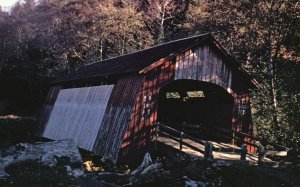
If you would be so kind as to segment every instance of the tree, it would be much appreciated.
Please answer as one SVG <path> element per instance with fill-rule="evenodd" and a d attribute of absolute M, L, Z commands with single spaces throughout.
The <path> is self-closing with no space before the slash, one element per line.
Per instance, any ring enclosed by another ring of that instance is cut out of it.
<path fill-rule="evenodd" d="M 225 1 L 195 1 L 189 13 L 189 30 L 194 33 L 199 27 L 208 30 L 216 35 L 218 39 L 239 61 L 244 62 L 243 66 L 263 85 L 264 89 L 253 93 L 254 97 L 253 105 L 254 107 L 254 117 L 258 122 L 257 126 L 259 134 L 279 143 L 292 144 L 287 138 L 292 132 L 293 127 L 297 126 L 300 122 L 297 117 L 291 117 L 289 113 L 285 107 L 291 105 L 300 110 L 298 97 L 290 95 L 295 85 L 291 82 L 298 82 L 299 78 L 295 72 L 297 68 L 293 69 L 288 68 L 294 63 L 299 64 L 299 57 L 296 51 L 299 51 L 299 44 L 294 41 L 299 41 L 299 1 L 279 0 L 281 1 L 267 0 L 260 1 L 254 0 L 245 0 L 241 1 L 233 0 L 227 0 Z M 282 99 L 290 94 L 289 99 Z M 286 74 L 295 76 L 281 76 Z M 288 85 L 283 88 L 282 83 Z M 291 97 L 295 100 L 291 104 Z"/>
<path fill-rule="evenodd" d="M 189 1 L 179 0 L 143 0 L 138 2 L 137 0 L 136 5 L 139 10 L 144 12 L 144 16 L 145 22 L 149 30 L 154 37 L 158 44 L 171 38 L 174 32 L 179 25 L 185 21 L 184 17 L 189 5 Z"/>
<path fill-rule="evenodd" d="M 8 13 L 0 12 L 0 66 L 0 86 L 5 88 L 7 94 L 0 93 L 0 99 L 5 98 L 10 101 L 9 103 L 15 102 L 16 98 L 20 98 L 15 106 L 20 106 L 22 102 L 26 106 L 36 106 L 38 111 L 40 107 L 39 103 L 44 83 L 50 80 L 63 75 L 72 71 L 83 65 L 98 62 L 103 59 L 131 52 L 148 46 L 152 44 L 152 37 L 146 29 L 141 15 L 132 7 L 117 7 L 113 2 L 96 0 L 81 1 L 57 0 L 40 0 L 37 5 L 32 0 L 28 0 L 23 4 L 18 4 Z M 11 95 L 8 93 L 15 93 L 18 95 Z M 14 109 L 19 112 L 19 107 Z M 17 87 L 7 85 L 19 85 Z M 23 93 L 27 93 L 28 97 Z"/>
<path fill-rule="evenodd" d="M 34 4 L 34 0 L 28 0 L 23 4 L 17 4 L 12 10 L 10 16 L 6 17 L 4 22 L 3 33 L 9 32 L 10 37 L 4 36 L 0 38 L 9 42 L 3 42 L 6 46 L 6 54 L 11 54 L 11 57 L 7 57 L 6 69 L 12 72 L 16 72 L 16 68 L 22 71 L 23 76 L 55 77 L 63 73 L 72 71 L 82 65 L 98 62 L 103 59 L 123 54 L 141 49 L 152 44 L 152 37 L 147 31 L 141 16 L 132 6 L 120 7 L 116 7 L 112 1 L 101 1 L 96 0 L 80 1 L 41 0 L 38 4 Z M 6 58 L 5 55 L 1 58 Z"/>
<path fill-rule="evenodd" d="M 126 53 L 135 51 L 141 49 L 145 47 L 149 47 L 152 43 L 152 38 L 147 31 L 142 18 L 141 13 L 136 12 L 133 6 L 120 7 L 116 7 L 110 3 L 106 4 L 100 4 L 96 9 L 94 6 L 94 11 L 101 12 L 101 14 L 93 14 L 97 16 L 93 19 L 96 20 L 93 25 L 97 29 L 98 35 L 100 40 L 101 58 L 105 57 L 103 53 L 104 46 L 106 43 L 106 52 L 110 54 L 110 56 L 115 56 L 122 55 Z"/>

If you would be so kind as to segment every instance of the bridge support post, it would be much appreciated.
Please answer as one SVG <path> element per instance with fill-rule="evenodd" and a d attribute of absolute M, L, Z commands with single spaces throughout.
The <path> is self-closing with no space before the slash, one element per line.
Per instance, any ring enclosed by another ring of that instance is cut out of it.
<path fill-rule="evenodd" d="M 243 144 L 240 150 L 241 157 L 239 158 L 242 160 L 246 160 L 246 156 L 248 152 L 247 147 L 247 145 L 245 144 Z"/>
<path fill-rule="evenodd" d="M 154 148 L 156 152 L 157 150 L 157 144 L 159 133 L 159 123 L 154 124 L 156 125 L 155 130 L 155 148 Z"/>
<path fill-rule="evenodd" d="M 185 133 L 181 132 L 180 133 L 180 150 L 182 150 L 183 140 L 183 134 Z"/>
<path fill-rule="evenodd" d="M 262 165 L 263 163 L 264 158 L 266 153 L 266 151 L 263 145 L 260 145 L 258 148 L 258 165 Z"/>
<path fill-rule="evenodd" d="M 213 160 L 213 144 L 207 141 L 205 143 L 204 158 L 205 159 L 209 160 Z"/>

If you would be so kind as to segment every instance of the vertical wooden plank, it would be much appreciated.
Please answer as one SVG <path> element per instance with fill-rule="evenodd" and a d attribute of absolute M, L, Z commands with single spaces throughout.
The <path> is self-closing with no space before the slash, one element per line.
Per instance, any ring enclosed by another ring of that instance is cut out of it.
<path fill-rule="evenodd" d="M 186 58 L 186 54 L 185 51 L 182 55 L 182 65 L 183 63 L 182 70 L 182 74 L 181 79 L 184 79 L 186 77 L 187 73 L 187 64 L 186 60 L 187 56 Z"/>
<path fill-rule="evenodd" d="M 219 79 L 219 66 L 220 68 L 218 61 L 218 56 L 217 58 L 216 54 L 212 53 L 213 57 L 213 62 L 214 60 L 213 67 L 213 74 L 212 76 L 215 84 L 220 85 L 221 85 Z"/>
<path fill-rule="evenodd" d="M 182 75 L 184 71 L 183 70 L 183 61 L 184 57 L 182 53 L 180 53 L 179 56 L 180 56 L 179 60 L 180 64 L 179 69 L 179 75 L 178 79 L 182 79 L 183 76 Z"/>
<path fill-rule="evenodd" d="M 132 112 L 132 107 L 136 98 L 137 94 L 142 82 L 141 83 L 142 78 L 141 80 L 140 78 L 135 80 L 135 85 L 134 83 L 135 87 L 133 89 L 135 90 L 135 94 L 133 96 L 131 93 L 131 100 L 130 98 L 131 102 L 129 106 L 128 104 L 128 111 L 130 116 Z M 117 145 L 112 147 L 114 148 L 113 155 L 117 155 L 115 157 L 116 160 L 117 158 L 117 156 L 123 140 L 124 132 L 126 130 L 126 126 L 123 126 L 122 131 L 119 131 L 118 137 L 120 137 L 121 141 L 119 141 L 114 145 Z M 131 119 L 126 115 L 124 115 L 124 119 L 122 119 L 126 121 L 126 123 L 129 123 Z M 136 84 L 137 83 L 139 84 Z"/>
<path fill-rule="evenodd" d="M 50 88 L 45 101 L 42 108 L 42 114 L 40 119 L 40 125 L 37 133 L 38 133 L 39 137 L 40 135 L 41 137 L 46 127 L 46 125 L 48 121 L 53 108 L 55 102 L 57 98 L 59 92 L 62 86 L 58 85 Z"/>
<path fill-rule="evenodd" d="M 216 84 L 222 87 L 227 90 L 227 88 L 232 86 L 232 75 L 231 70 L 222 58 L 213 50 L 209 48 L 211 47 L 207 45 L 203 45 L 195 49 L 193 53 L 189 51 L 184 52 L 179 54 L 176 58 L 175 75 L 174 80 L 185 79 L 190 79 L 202 81 L 209 82 Z"/>
<path fill-rule="evenodd" d="M 224 78 L 226 82 L 226 89 L 230 88 L 229 87 L 229 72 L 230 74 L 229 68 L 226 68 L 225 66 L 225 77 Z M 224 64 L 224 61 L 223 62 Z"/>
<path fill-rule="evenodd" d="M 190 66 L 191 71 L 191 75 L 190 79 L 195 80 L 196 80 L 197 63 L 194 58 L 194 53 L 191 49 L 190 51 L 190 55 L 189 56 L 191 67 Z"/>
<path fill-rule="evenodd" d="M 142 77 L 128 77 L 118 81 L 113 90 L 110 98 L 108 104 L 107 108 L 105 112 L 105 118 L 103 118 L 102 125 L 103 125 L 97 136 L 93 150 L 94 151 L 99 154 L 116 162 L 117 156 L 124 138 L 126 129 L 128 129 L 128 125 L 130 124 L 130 118 L 134 109 L 136 97 L 142 82 Z"/>
<path fill-rule="evenodd" d="M 179 53 L 176 57 L 175 66 L 175 81 L 177 78 L 180 70 L 179 67 L 180 55 Z M 160 80 L 158 76 L 158 78 L 158 85 L 160 82 L 159 83 Z"/>
<path fill-rule="evenodd" d="M 217 60 L 216 55 L 212 52 L 214 51 L 211 51 L 212 57 L 212 68 L 211 75 L 212 83 L 217 84 L 218 84 L 217 81 Z"/>
<path fill-rule="evenodd" d="M 212 79 L 213 75 L 213 63 L 214 63 L 213 59 L 214 61 L 213 56 L 213 52 L 209 46 L 208 45 L 209 53 L 209 60 L 208 58 L 209 62 L 208 61 L 209 65 L 209 72 L 208 70 L 209 76 L 208 74 L 209 82 L 210 82 L 214 83 Z"/>
<path fill-rule="evenodd" d="M 197 80 L 203 80 L 203 47 L 201 47 L 197 49 L 198 58 L 199 58 L 198 73 Z"/>
<path fill-rule="evenodd" d="M 228 88 L 232 88 L 232 71 L 231 73 L 230 69 L 228 69 L 228 75 L 229 73 L 228 77 L 229 75 L 228 80 Z"/>
<path fill-rule="evenodd" d="M 222 60 L 221 58 L 220 60 L 219 60 L 221 64 L 221 68 L 220 73 L 221 71 L 220 75 L 221 83 L 222 87 L 227 89 L 226 81 L 227 83 L 226 78 L 226 72 L 225 65 Z"/>
<path fill-rule="evenodd" d="M 192 78 L 194 73 L 194 68 L 193 70 L 194 63 L 192 57 L 192 52 L 190 49 L 188 52 L 188 65 L 189 63 L 188 68 L 188 72 L 187 79 L 194 79 Z"/>
<path fill-rule="evenodd" d="M 208 46 L 205 45 L 204 48 L 204 52 L 203 56 L 204 54 L 204 59 L 203 64 L 204 62 L 203 74 L 204 78 L 203 76 L 203 81 L 208 81 L 209 79 L 207 77 L 208 68 L 210 67 L 208 67 L 209 59 L 208 61 L 209 56 L 208 51 L 209 53 L 208 48 Z"/>
<path fill-rule="evenodd" d="M 198 49 L 195 49 L 193 53 L 193 59 L 195 66 L 194 65 L 195 73 L 195 74 L 193 78 L 194 80 L 198 80 L 198 76 L 199 72 L 198 69 L 199 71 L 199 66 L 200 64 L 199 63 L 200 59 L 198 55 Z"/>

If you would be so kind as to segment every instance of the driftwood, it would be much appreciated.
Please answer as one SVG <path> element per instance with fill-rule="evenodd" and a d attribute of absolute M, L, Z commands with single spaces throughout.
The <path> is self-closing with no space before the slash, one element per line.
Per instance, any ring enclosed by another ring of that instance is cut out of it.
<path fill-rule="evenodd" d="M 149 153 L 146 153 L 144 157 L 143 161 L 139 167 L 132 172 L 130 173 L 133 175 L 139 174 L 143 172 L 144 170 L 145 169 L 152 164 L 153 164 L 151 157 Z"/>
<path fill-rule="evenodd" d="M 162 167 L 162 163 L 153 163 L 153 162 L 149 153 L 146 153 L 144 157 L 143 161 L 139 167 L 132 172 L 131 171 L 131 175 L 146 174 L 152 171 L 156 171 L 160 169 Z"/>

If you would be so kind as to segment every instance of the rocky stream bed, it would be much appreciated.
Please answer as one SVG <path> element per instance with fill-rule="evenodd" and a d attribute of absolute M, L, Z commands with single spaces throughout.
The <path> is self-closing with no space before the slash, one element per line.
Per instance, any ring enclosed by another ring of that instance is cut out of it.
<path fill-rule="evenodd" d="M 206 160 L 194 157 L 174 151 L 168 151 L 146 154 L 142 163 L 136 168 L 131 168 L 126 165 L 116 165 L 109 161 L 96 156 L 91 160 L 82 157 L 80 152 L 71 140 L 63 140 L 59 141 L 30 143 L 20 143 L 1 150 L 0 165 L 0 186 L 24 186 L 32 187 L 59 186 L 82 187 L 117 186 L 189 186 L 193 187 L 233 186 L 300 186 L 299 169 L 292 167 L 283 166 L 275 168 L 270 166 L 259 166 L 240 161 Z"/>
<path fill-rule="evenodd" d="M 253 187 L 300 186 L 300 172 L 298 166 L 279 163 L 276 165 L 267 165 L 259 166 L 250 162 L 240 161 L 212 160 L 206 160 L 185 154 L 167 146 L 160 146 L 160 151 L 151 151 L 144 156 L 144 160 L 137 161 L 133 164 L 127 164 L 126 162 L 115 164 L 96 155 L 78 149 L 71 140 L 47 141 L 34 137 L 34 132 L 36 120 L 32 118 L 22 118 L 8 116 L 0 120 L 0 187 L 91 187 L 114 186 L 147 186 L 151 187 L 160 186 L 214 187 L 221 186 Z"/>

